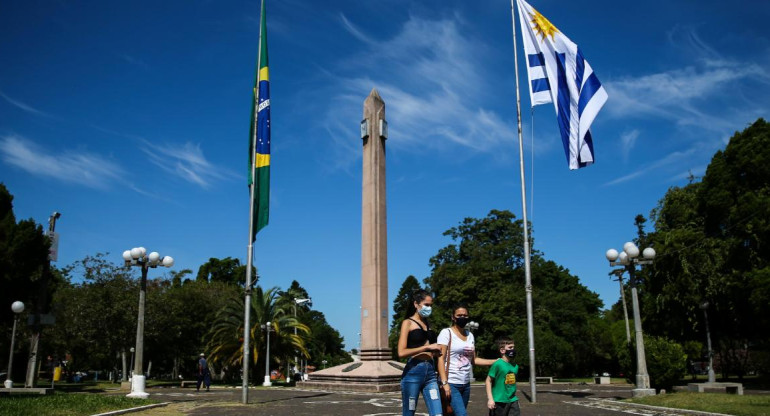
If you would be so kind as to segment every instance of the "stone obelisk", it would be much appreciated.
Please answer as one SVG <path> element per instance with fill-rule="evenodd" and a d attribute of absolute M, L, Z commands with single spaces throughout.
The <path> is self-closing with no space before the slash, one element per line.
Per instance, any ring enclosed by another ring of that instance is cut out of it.
<path fill-rule="evenodd" d="M 386 140 L 385 103 L 374 88 L 364 102 L 364 120 L 362 124 L 363 148 L 362 220 L 361 280 L 362 284 L 361 311 L 361 361 L 373 361 L 388 360 L 392 357 L 388 344 L 388 312 L 387 233 L 386 210 L 386 169 L 385 146 Z"/>
<path fill-rule="evenodd" d="M 363 144 L 362 217 L 361 291 L 361 361 L 340 365 L 310 374 L 309 381 L 301 383 L 304 387 L 338 390 L 379 392 L 399 390 L 403 364 L 391 361 L 391 352 L 388 347 L 387 250 L 385 142 L 387 138 L 387 124 L 385 120 L 385 103 L 374 88 L 364 102 L 364 119 L 361 123 L 361 133 Z"/>

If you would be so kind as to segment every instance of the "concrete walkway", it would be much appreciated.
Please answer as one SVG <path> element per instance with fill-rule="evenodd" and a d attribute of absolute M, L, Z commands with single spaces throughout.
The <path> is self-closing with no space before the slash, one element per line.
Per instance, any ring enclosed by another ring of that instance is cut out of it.
<path fill-rule="evenodd" d="M 226 416 L 249 415 L 330 416 L 346 415 L 357 416 L 401 416 L 401 393 L 347 393 L 277 387 L 250 389 L 250 404 L 240 405 L 241 390 L 230 388 L 214 388 L 209 392 L 196 392 L 190 389 L 172 388 L 147 389 L 153 399 L 173 403 L 168 406 L 134 414 L 138 416 L 162 416 L 181 415 L 204 416 L 222 415 Z M 529 401 L 529 386 L 521 386 L 519 396 L 523 415 L 532 416 L 537 415 L 548 416 L 565 415 L 588 416 L 632 415 L 667 416 L 693 416 L 693 413 L 666 409 L 648 409 L 616 402 L 616 400 L 631 397 L 631 386 L 621 385 L 593 385 L 555 384 L 538 386 L 538 403 L 534 404 Z M 473 385 L 468 411 L 469 415 L 487 416 L 484 385 Z M 417 407 L 417 415 L 428 416 L 422 400 Z"/>

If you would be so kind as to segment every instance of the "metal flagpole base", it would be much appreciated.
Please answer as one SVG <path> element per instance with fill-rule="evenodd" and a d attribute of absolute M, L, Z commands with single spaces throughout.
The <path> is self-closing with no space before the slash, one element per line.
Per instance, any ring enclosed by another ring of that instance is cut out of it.
<path fill-rule="evenodd" d="M 134 375 L 132 378 L 132 392 L 125 397 L 145 399 L 149 398 L 149 394 L 145 392 L 145 376 L 141 375 Z"/>
<path fill-rule="evenodd" d="M 273 385 L 272 384 L 270 380 L 270 376 L 265 376 L 264 378 L 264 382 L 262 384 L 262 386 L 268 387 Z"/>

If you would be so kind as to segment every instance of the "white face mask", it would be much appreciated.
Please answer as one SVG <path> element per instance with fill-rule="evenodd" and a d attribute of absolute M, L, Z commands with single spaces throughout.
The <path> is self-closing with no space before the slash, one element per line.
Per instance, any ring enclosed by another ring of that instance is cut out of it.
<path fill-rule="evenodd" d="M 418 312 L 420 316 L 424 317 L 428 317 L 431 315 L 432 311 L 432 307 L 430 306 L 423 306 Z"/>

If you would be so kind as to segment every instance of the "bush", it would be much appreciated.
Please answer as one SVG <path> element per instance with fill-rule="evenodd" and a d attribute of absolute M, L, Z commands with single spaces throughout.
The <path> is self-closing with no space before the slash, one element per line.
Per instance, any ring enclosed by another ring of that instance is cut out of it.
<path fill-rule="evenodd" d="M 651 387 L 658 389 L 664 388 L 669 389 L 686 374 L 687 355 L 680 344 L 662 337 L 645 336 L 645 353 L 648 373 L 650 377 Z M 624 344 L 619 346 L 617 352 L 621 367 L 628 376 L 629 381 L 635 382 L 636 368 L 635 340 L 633 340 L 629 348 Z"/>

